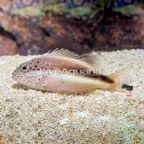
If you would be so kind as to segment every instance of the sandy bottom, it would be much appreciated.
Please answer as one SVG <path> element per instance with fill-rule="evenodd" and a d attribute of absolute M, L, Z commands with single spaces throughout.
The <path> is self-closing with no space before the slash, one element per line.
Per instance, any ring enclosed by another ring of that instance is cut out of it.
<path fill-rule="evenodd" d="M 11 73 L 19 64 L 34 57 L 30 56 L 26 57 L 18 56 L 8 56 L 0 57 L 0 142 L 3 144 L 57 144 L 69 143 L 82 144 L 137 144 L 144 144 L 144 68 L 144 50 L 129 50 L 131 51 L 123 50 L 125 51 L 107 52 L 101 53 L 102 62 L 101 62 L 103 74 L 110 74 L 127 66 L 129 66 L 132 73 L 129 78 L 129 83 L 134 86 L 134 90 L 129 93 L 112 92 L 108 91 L 98 90 L 89 94 L 76 96 L 72 95 L 44 92 L 31 89 L 24 89 L 21 87 L 15 87 L 16 82 L 12 80 Z"/>

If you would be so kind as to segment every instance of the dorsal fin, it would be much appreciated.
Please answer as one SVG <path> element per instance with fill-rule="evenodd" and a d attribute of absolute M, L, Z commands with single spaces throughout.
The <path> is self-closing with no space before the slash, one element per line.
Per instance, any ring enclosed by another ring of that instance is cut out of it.
<path fill-rule="evenodd" d="M 101 68 L 102 64 L 101 66 L 102 60 L 99 54 L 100 53 L 97 53 L 93 51 L 92 52 L 83 54 L 84 55 L 80 55 L 79 59 L 80 59 L 85 62 L 89 64 L 95 68 L 95 69 L 100 70 L 101 70 Z"/>
<path fill-rule="evenodd" d="M 79 55 L 66 49 L 60 48 L 62 49 L 56 48 L 56 49 L 48 51 L 49 52 L 43 55 L 47 55 L 51 54 L 49 55 L 60 56 L 68 57 L 78 59 L 81 57 Z"/>
<path fill-rule="evenodd" d="M 54 56 L 59 56 L 71 58 L 76 59 L 82 61 L 86 63 L 90 66 L 97 70 L 98 74 L 101 69 L 101 63 L 102 59 L 101 59 L 99 54 L 93 51 L 89 53 L 84 53 L 86 54 L 79 55 L 66 49 L 62 48 L 61 49 L 57 48 L 53 50 L 50 50 L 48 53 L 44 54 L 45 56 L 49 55 Z"/>

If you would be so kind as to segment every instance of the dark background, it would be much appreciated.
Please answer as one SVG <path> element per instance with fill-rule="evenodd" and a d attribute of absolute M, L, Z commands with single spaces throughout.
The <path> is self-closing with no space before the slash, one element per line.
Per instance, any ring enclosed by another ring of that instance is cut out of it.
<path fill-rule="evenodd" d="M 25 55 L 41 54 L 46 52 L 51 49 L 59 48 L 63 48 L 68 49 L 77 53 L 85 53 L 93 50 L 98 51 L 111 51 L 116 50 L 129 49 L 144 48 L 144 17 L 143 0 L 1 0 L 0 3 L 0 55 L 12 55 L 16 54 Z"/>

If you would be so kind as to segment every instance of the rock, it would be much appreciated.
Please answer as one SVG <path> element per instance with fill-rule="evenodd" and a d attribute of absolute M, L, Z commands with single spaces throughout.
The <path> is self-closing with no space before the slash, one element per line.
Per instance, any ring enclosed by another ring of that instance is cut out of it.
<path fill-rule="evenodd" d="M 4 36 L 0 36 L 0 56 L 5 55 L 12 55 L 16 54 L 18 49 L 17 45 L 14 40 L 13 40 L 8 37 L 3 35 Z"/>
<path fill-rule="evenodd" d="M 8 44 L 10 40 L 16 44 L 14 45 L 13 43 L 11 49 L 8 49 L 4 42 L 5 51 L 0 49 L 1 51 L 1 55 L 6 55 L 13 54 L 17 53 L 21 55 L 28 55 L 41 54 L 46 52 L 51 49 L 60 48 L 66 48 L 78 53 L 85 53 L 93 50 L 98 51 L 109 51 L 121 49 L 143 48 L 144 43 L 143 38 L 144 38 L 143 21 L 144 21 L 143 14 L 143 10 L 140 6 L 137 13 L 137 8 L 133 7 L 130 8 L 129 4 L 139 3 L 142 0 L 133 0 L 129 1 L 119 0 L 106 0 L 93 1 L 77 0 L 52 0 L 54 1 L 46 0 L 32 0 L 28 1 L 22 0 L 1 0 L 0 5 L 0 27 L 5 33 L 9 34 Z M 127 9 L 125 8 L 126 12 L 131 9 L 131 11 L 135 8 L 134 13 L 127 13 L 121 8 L 128 5 Z"/>

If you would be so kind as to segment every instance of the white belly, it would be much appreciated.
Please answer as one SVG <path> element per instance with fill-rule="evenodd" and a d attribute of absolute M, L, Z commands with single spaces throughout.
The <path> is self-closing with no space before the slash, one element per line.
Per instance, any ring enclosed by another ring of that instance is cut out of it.
<path fill-rule="evenodd" d="M 40 82 L 37 86 L 38 90 L 39 89 L 50 91 L 57 92 L 63 91 L 72 92 L 76 92 L 85 91 L 97 88 L 105 88 L 109 87 L 109 84 L 106 83 L 100 80 L 87 78 L 88 77 L 83 77 L 74 75 L 64 74 L 51 74 L 53 75 L 48 75 L 44 78 L 42 78 Z"/>

